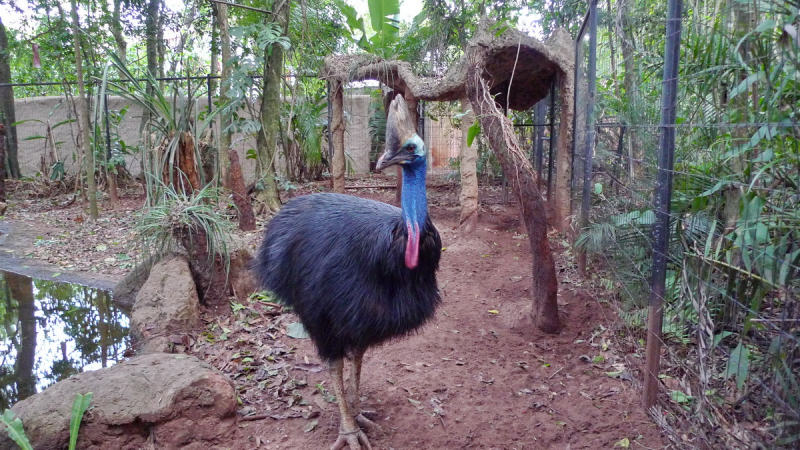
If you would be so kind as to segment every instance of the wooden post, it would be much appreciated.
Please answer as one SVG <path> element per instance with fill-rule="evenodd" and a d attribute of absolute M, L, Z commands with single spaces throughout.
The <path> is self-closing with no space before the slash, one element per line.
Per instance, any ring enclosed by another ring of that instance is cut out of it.
<path fill-rule="evenodd" d="M 332 115 L 330 125 L 332 130 L 333 142 L 332 179 L 332 188 L 335 193 L 344 193 L 345 181 L 345 160 L 344 137 L 345 126 L 344 117 L 343 94 L 343 85 L 341 81 L 335 80 L 331 82 L 331 98 L 328 100 L 332 102 Z"/>

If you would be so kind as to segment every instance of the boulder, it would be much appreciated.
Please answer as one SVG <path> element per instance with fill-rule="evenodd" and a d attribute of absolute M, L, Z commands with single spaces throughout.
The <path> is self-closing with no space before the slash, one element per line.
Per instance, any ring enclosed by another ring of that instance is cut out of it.
<path fill-rule="evenodd" d="M 233 385 L 228 378 L 208 364 L 192 356 L 161 353 L 139 356 L 106 369 L 79 374 L 50 386 L 44 391 L 14 405 L 12 409 L 21 420 L 34 448 L 38 450 L 61 450 L 66 448 L 69 440 L 69 425 L 72 403 L 77 393 L 93 392 L 92 400 L 82 422 L 77 448 L 88 450 L 127 449 L 151 448 L 149 443 L 157 443 L 157 448 L 168 449 L 208 450 L 218 448 L 235 432 L 235 414 L 237 404 Z M 4 432 L 0 438 L 0 448 L 16 448 Z"/>
<path fill-rule="evenodd" d="M 151 269 L 157 261 L 157 256 L 154 255 L 147 258 L 132 270 L 114 287 L 112 297 L 114 304 L 127 314 L 129 315 L 141 288 L 149 277 Z"/>
<path fill-rule="evenodd" d="M 149 277 L 139 291 L 132 309 L 130 322 L 131 336 L 138 354 L 170 351 L 172 342 L 181 342 L 181 336 L 192 333 L 198 325 L 199 313 L 199 298 L 188 260 L 184 256 L 175 255 L 162 259 L 152 267 Z"/>

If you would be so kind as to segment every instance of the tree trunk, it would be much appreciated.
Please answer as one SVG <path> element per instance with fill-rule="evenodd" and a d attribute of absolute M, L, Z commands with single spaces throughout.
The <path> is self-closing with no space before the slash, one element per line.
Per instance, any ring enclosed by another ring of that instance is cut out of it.
<path fill-rule="evenodd" d="M 252 231 L 256 229 L 256 223 L 252 205 L 245 186 L 241 167 L 238 155 L 235 150 L 229 150 L 229 159 L 231 163 L 230 178 L 230 187 L 233 194 L 233 199 L 238 211 L 239 228 L 243 231 Z"/>
<path fill-rule="evenodd" d="M 157 47 L 159 0 L 149 0 L 145 17 L 146 49 L 147 70 L 150 75 L 154 77 L 158 76 L 158 52 Z M 145 161 L 149 160 L 152 164 L 151 168 L 146 166 L 145 170 L 157 170 L 157 166 L 154 162 L 154 151 L 150 128 L 146 126 L 151 119 L 151 113 L 146 108 L 142 113 L 142 120 L 140 128 L 144 130 L 143 142 L 145 142 L 145 146 L 144 153 L 151 155 L 145 158 Z M 154 95 L 155 86 L 148 81 L 146 88 L 146 93 L 150 96 Z"/>
<path fill-rule="evenodd" d="M 479 206 L 478 198 L 477 159 L 477 150 L 476 145 L 467 145 L 468 130 L 475 123 L 475 117 L 473 109 L 468 98 L 461 98 L 461 106 L 463 114 L 461 125 L 462 139 L 459 166 L 461 187 L 459 200 L 461 205 L 460 223 L 462 228 L 465 232 L 470 233 L 474 231 L 477 225 Z"/>
<path fill-rule="evenodd" d="M 71 13 L 73 25 L 73 33 L 77 81 L 79 94 L 76 102 L 76 106 L 78 117 L 79 141 L 85 155 L 87 186 L 87 193 L 90 211 L 90 217 L 95 220 L 98 218 L 98 210 L 95 180 L 95 173 L 94 152 L 90 142 L 89 133 L 90 127 L 88 106 L 84 83 L 82 63 L 81 46 L 79 27 L 79 23 L 76 0 L 71 0 Z"/>
<path fill-rule="evenodd" d="M 208 236 L 202 227 L 187 228 L 181 231 L 179 238 L 180 242 L 189 254 L 190 267 L 197 289 L 200 301 L 207 305 L 214 305 L 223 302 L 227 305 L 227 299 L 230 292 L 230 285 L 228 273 L 229 261 L 225 262 L 219 253 L 211 254 L 207 243 Z"/>
<path fill-rule="evenodd" d="M 123 64 L 127 65 L 127 44 L 123 32 L 121 18 L 121 6 L 122 0 L 113 0 L 113 8 L 112 19 L 110 25 L 111 32 L 115 41 L 117 55 Z M 125 75 L 120 71 L 119 76 L 121 79 L 125 79 Z"/>
<path fill-rule="evenodd" d="M 261 130 L 257 138 L 257 164 L 258 178 L 262 184 L 261 188 L 257 193 L 257 198 L 266 209 L 273 213 L 278 211 L 281 206 L 276 178 L 275 161 L 277 154 L 277 145 L 279 134 L 280 107 L 281 101 L 280 95 L 283 69 L 283 47 L 277 44 L 273 44 L 266 49 L 261 105 L 260 106 Z M 276 3 L 273 10 L 276 23 L 280 26 L 286 36 L 290 9 L 290 0 L 281 0 Z"/>
<path fill-rule="evenodd" d="M 751 10 L 753 4 L 742 4 L 732 0 L 728 6 L 732 12 L 734 25 L 734 31 L 736 42 L 742 39 L 756 26 L 755 17 Z M 725 191 L 725 205 L 723 213 L 725 230 L 725 234 L 731 233 L 735 229 L 740 216 L 741 209 L 740 204 L 743 192 L 739 186 L 729 186 Z M 752 83 L 745 92 L 739 95 L 729 103 L 725 102 L 722 106 L 734 120 L 744 124 L 749 122 L 749 113 L 751 109 L 749 92 L 756 89 L 757 83 Z M 732 157 L 729 163 L 732 173 L 740 176 L 739 182 L 747 185 L 751 181 L 746 177 L 745 161 L 751 157 L 751 153 L 739 154 Z M 740 145 L 749 140 L 751 131 L 750 127 L 735 127 L 731 132 L 733 139 L 734 145 Z M 739 49 L 743 61 L 749 61 L 751 57 L 747 42 L 743 42 Z M 746 69 L 739 69 L 737 84 L 743 82 L 748 76 Z"/>
<path fill-rule="evenodd" d="M 197 154 L 193 134 L 188 131 L 182 131 L 180 137 L 178 146 L 179 148 L 177 166 L 179 170 L 176 174 L 175 180 L 178 180 L 185 192 L 191 197 L 202 188 L 200 173 L 200 161 L 197 160 Z M 183 182 L 188 182 L 188 185 L 184 185 Z"/>
<path fill-rule="evenodd" d="M 221 75 L 219 97 L 222 104 L 226 103 L 230 100 L 226 93 L 232 70 L 229 64 L 231 57 L 231 42 L 228 17 L 228 6 L 220 3 L 211 3 L 215 13 L 215 22 L 219 38 L 212 41 L 211 75 L 217 75 L 217 55 L 221 53 Z M 228 153 L 231 148 L 232 134 L 228 129 L 231 124 L 231 113 L 220 113 L 219 120 L 219 180 L 221 185 L 227 188 L 229 184 L 229 172 L 230 162 L 228 158 Z M 212 80 L 212 91 L 215 90 Z"/>
<path fill-rule="evenodd" d="M 345 183 L 345 162 L 344 135 L 345 129 L 343 99 L 343 85 L 338 79 L 331 82 L 331 99 L 328 100 L 332 103 L 332 117 L 330 123 L 331 132 L 333 141 L 332 175 L 333 185 L 333 191 L 337 193 L 344 193 Z"/>
<path fill-rule="evenodd" d="M 6 176 L 6 139 L 5 125 L 0 122 L 0 215 L 5 215 L 7 197 L 6 196 L 5 180 Z"/>
<path fill-rule="evenodd" d="M 11 125 L 16 122 L 13 87 L 9 86 L 2 86 L 0 90 L 0 121 L 6 128 L 6 151 L 9 164 L 8 171 L 8 175 L 12 178 L 17 179 L 21 176 L 20 171 L 17 152 L 18 144 L 16 126 Z M 9 61 L 8 42 L 5 28 L 0 17 L 0 83 L 11 83 L 12 81 Z"/>
<path fill-rule="evenodd" d="M 157 1 L 156 11 L 158 15 L 157 25 L 156 40 L 157 64 L 157 73 L 153 75 L 159 78 L 165 78 L 164 66 L 166 50 L 166 41 L 164 38 L 164 27 L 166 19 L 166 15 L 162 14 L 160 8 L 162 4 L 162 1 Z M 165 86 L 165 81 L 160 79 L 159 84 L 162 91 Z"/>
<path fill-rule="evenodd" d="M 36 394 L 36 378 L 34 371 L 36 356 L 37 331 L 35 314 L 36 310 L 33 292 L 32 280 L 28 277 L 4 271 L 2 274 L 8 287 L 12 299 L 16 300 L 17 308 L 17 317 L 19 325 L 19 336 L 17 352 L 17 359 L 15 363 L 15 370 L 17 378 L 17 401 L 22 400 Z"/>
<path fill-rule="evenodd" d="M 534 295 L 531 316 L 533 323 L 540 329 L 548 333 L 557 333 L 561 328 L 557 300 L 558 281 L 556 277 L 555 266 L 547 235 L 548 229 L 544 203 L 537 185 L 536 175 L 531 164 L 519 147 L 511 122 L 499 109 L 489 91 L 484 75 L 484 63 L 486 56 L 486 48 L 472 42 L 467 50 L 468 64 L 466 83 L 466 92 L 480 122 L 482 131 L 488 140 L 503 169 L 518 199 L 528 232 L 533 262 L 532 266 L 533 278 L 532 294 Z"/>
<path fill-rule="evenodd" d="M 623 58 L 624 74 L 623 81 L 625 98 L 628 102 L 628 120 L 634 120 L 638 110 L 638 92 L 639 82 L 638 71 L 634 55 L 635 51 L 632 34 L 629 23 L 630 8 L 627 0 L 623 0 L 619 7 L 618 30 Z M 629 130 L 628 149 L 628 175 L 633 180 L 639 172 L 638 168 L 643 158 L 638 131 L 634 126 Z"/>
<path fill-rule="evenodd" d="M 574 74 L 570 72 L 557 75 L 557 90 L 560 101 L 559 125 L 555 136 L 551 136 L 551 140 L 556 138 L 556 146 L 555 177 L 553 189 L 553 217 L 552 224 L 559 232 L 565 232 L 570 229 L 571 205 L 571 185 L 573 162 L 571 151 L 573 138 L 572 131 L 574 108 Z"/>

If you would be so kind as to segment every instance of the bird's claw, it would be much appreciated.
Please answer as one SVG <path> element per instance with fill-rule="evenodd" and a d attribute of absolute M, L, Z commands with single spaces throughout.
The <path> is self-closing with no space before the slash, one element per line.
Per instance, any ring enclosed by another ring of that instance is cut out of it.
<path fill-rule="evenodd" d="M 338 437 L 334 444 L 331 446 L 330 450 L 339 450 L 343 449 L 347 446 L 351 450 L 372 450 L 372 448 L 365 433 L 359 429 L 352 431 L 344 431 L 340 432 Z"/>
<path fill-rule="evenodd" d="M 376 413 L 373 411 L 364 411 L 353 417 L 362 429 L 366 429 L 370 432 L 377 433 L 382 433 L 382 428 L 377 424 L 368 418 L 363 414 L 372 415 Z"/>

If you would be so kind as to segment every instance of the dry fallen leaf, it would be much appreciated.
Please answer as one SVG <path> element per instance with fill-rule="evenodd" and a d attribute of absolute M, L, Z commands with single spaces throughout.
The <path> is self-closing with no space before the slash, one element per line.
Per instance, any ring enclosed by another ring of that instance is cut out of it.
<path fill-rule="evenodd" d="M 307 433 L 313 431 L 317 425 L 318 423 L 318 421 L 317 420 L 313 420 L 307 424 L 303 429 L 303 431 Z"/>

